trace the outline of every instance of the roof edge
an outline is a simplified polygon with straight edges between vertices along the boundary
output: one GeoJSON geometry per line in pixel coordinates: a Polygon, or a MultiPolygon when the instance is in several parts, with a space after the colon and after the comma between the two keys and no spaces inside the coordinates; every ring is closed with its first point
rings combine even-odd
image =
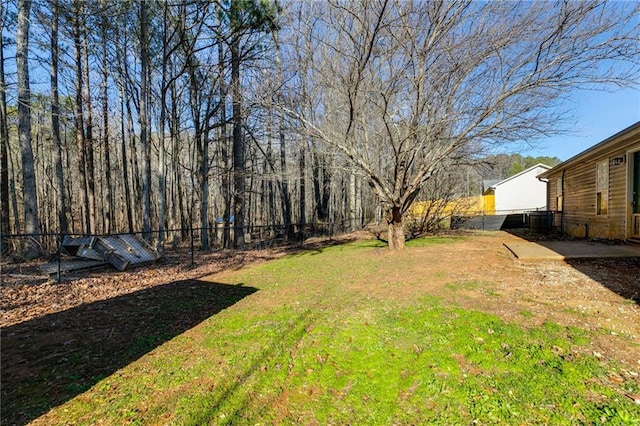
{"type": "MultiPolygon", "coordinates": [[[[495,188],[500,185],[518,177],[529,172],[534,169],[539,167],[543,167],[548,171],[553,168],[552,167],[542,163],[537,163],[537,164],[526,169],[495,184],[490,186],[489,188],[495,188]]],[[[545,173],[547,172],[542,172],[545,173]]]]}
{"type": "Polygon", "coordinates": [[[598,143],[575,155],[567,160],[544,172],[537,178],[548,178],[553,173],[564,169],[584,158],[589,156],[594,155],[603,150],[611,143],[632,132],[640,129],[640,121],[635,123],[609,137],[598,143]]]}

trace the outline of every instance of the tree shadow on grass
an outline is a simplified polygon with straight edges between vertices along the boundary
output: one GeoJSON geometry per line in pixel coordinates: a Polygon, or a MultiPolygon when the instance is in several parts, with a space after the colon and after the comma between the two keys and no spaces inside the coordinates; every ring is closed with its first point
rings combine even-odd
{"type": "Polygon", "coordinates": [[[1,374],[1,425],[25,424],[88,389],[96,383],[160,345],[255,292],[256,288],[193,280],[183,280],[88,304],[8,327],[2,329],[1,374]]]}
{"type": "Polygon", "coordinates": [[[294,257],[296,256],[315,255],[321,254],[330,248],[349,244],[360,240],[355,237],[344,237],[346,238],[334,239],[330,239],[310,240],[306,241],[301,245],[293,245],[288,247],[283,250],[286,255],[294,257]]]}

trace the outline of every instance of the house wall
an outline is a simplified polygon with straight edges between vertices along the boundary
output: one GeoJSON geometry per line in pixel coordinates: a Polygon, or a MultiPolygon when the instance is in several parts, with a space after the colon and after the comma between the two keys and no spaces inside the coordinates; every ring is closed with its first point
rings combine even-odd
{"type": "Polygon", "coordinates": [[[537,167],[513,179],[504,181],[495,187],[495,206],[496,214],[516,213],[520,212],[536,210],[545,210],[547,205],[547,184],[537,179],[538,175],[549,169],[542,167],[537,167]]]}
{"type": "Polygon", "coordinates": [[[559,170],[549,175],[547,194],[549,209],[556,211],[562,210],[562,231],[570,236],[579,237],[614,239],[626,239],[629,201],[627,187],[628,161],[618,165],[613,164],[613,158],[625,155],[630,151],[640,149],[640,142],[636,136],[635,140],[626,140],[616,144],[609,150],[568,167],[563,171],[559,170]],[[605,160],[608,164],[608,214],[596,215],[597,206],[596,185],[597,165],[605,160]],[[560,178],[564,179],[564,188],[561,192],[557,190],[560,178]],[[562,193],[562,205],[558,206],[558,193],[562,193]]]}

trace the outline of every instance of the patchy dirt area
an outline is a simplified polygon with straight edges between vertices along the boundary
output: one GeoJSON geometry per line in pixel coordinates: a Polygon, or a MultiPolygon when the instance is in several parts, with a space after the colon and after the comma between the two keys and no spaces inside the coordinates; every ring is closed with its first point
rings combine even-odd
{"type": "MultiPolygon", "coordinates": [[[[168,252],[157,264],[121,272],[108,269],[66,277],[60,285],[39,274],[36,265],[3,265],[1,315],[0,321],[2,341],[2,424],[24,424],[86,389],[156,347],[256,291],[239,283],[215,283],[199,281],[202,277],[282,256],[300,247],[241,252],[230,251],[207,253],[195,252],[195,266],[191,268],[189,251],[168,252]]],[[[429,292],[467,308],[493,313],[509,321],[526,326],[533,326],[550,321],[591,331],[592,341],[589,350],[598,357],[623,363],[628,374],[637,374],[640,369],[640,259],[598,259],[563,261],[520,262],[502,245],[508,241],[518,241],[518,237],[502,232],[470,234],[456,244],[441,244],[411,249],[418,260],[410,270],[398,271],[394,278],[400,282],[420,276],[429,277],[418,287],[406,286],[407,294],[399,294],[395,287],[393,297],[412,297],[412,291],[429,292]]],[[[305,245],[310,248],[326,243],[316,241],[305,245]]],[[[348,235],[342,241],[356,238],[348,235]]]]}
{"type": "Polygon", "coordinates": [[[447,285],[441,292],[443,296],[453,298],[464,307],[496,314],[507,320],[526,326],[535,326],[547,321],[552,321],[564,326],[575,326],[592,332],[592,352],[598,356],[622,362],[638,371],[640,367],[640,258],[580,259],[561,261],[520,261],[503,247],[506,241],[516,241],[521,238],[502,232],[489,236],[477,236],[455,245],[455,253],[445,253],[454,247],[443,247],[443,258],[452,257],[439,267],[456,271],[460,281],[475,281],[485,284],[474,290],[459,290],[449,294],[447,285]],[[455,255],[463,261],[453,260],[455,255]]]}

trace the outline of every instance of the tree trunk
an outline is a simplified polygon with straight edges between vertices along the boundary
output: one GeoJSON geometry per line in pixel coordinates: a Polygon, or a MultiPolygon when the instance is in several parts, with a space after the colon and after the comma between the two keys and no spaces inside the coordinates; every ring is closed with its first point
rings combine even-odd
{"type": "Polygon", "coordinates": [[[388,213],[388,243],[390,251],[403,250],[405,247],[405,238],[402,213],[400,207],[393,206],[388,213]]]}
{"type": "MultiPolygon", "coordinates": [[[[9,175],[8,156],[9,152],[8,147],[9,139],[7,117],[6,88],[4,65],[4,38],[0,37],[0,137],[1,141],[0,152],[0,253],[4,253],[5,249],[5,240],[3,236],[10,234],[9,205],[10,194],[9,189],[9,175]]],[[[4,20],[0,20],[0,35],[2,33],[4,20]]],[[[0,3],[0,15],[4,14],[3,7],[3,3],[0,3]]]]}
{"type": "MultiPolygon", "coordinates": [[[[234,203],[234,247],[240,249],[244,249],[244,215],[245,181],[244,171],[245,151],[242,126],[242,97],[240,75],[240,38],[239,34],[232,34],[233,39],[231,43],[231,62],[232,70],[231,74],[233,125],[233,147],[234,203]]],[[[235,11],[236,3],[232,1],[232,10],[235,11]]],[[[237,17],[231,19],[237,19],[237,17]]]]}
{"type": "Polygon", "coordinates": [[[84,111],[86,115],[85,125],[86,129],[84,143],[85,143],[86,169],[88,205],[89,231],[92,235],[97,232],[96,213],[95,167],[94,154],[93,119],[93,111],[91,99],[89,60],[88,39],[85,14],[83,12],[82,19],[82,46],[84,65],[83,96],[82,96],[85,106],[84,111]]]}
{"type": "Polygon", "coordinates": [[[8,149],[7,156],[9,163],[9,191],[11,195],[11,203],[13,220],[14,228],[14,233],[20,234],[22,230],[19,215],[18,200],[16,186],[16,168],[15,162],[18,160],[13,157],[9,146],[8,149]]]}
{"type": "Polygon", "coordinates": [[[223,203],[223,237],[222,246],[225,248],[231,248],[230,218],[231,207],[231,199],[229,158],[228,151],[227,124],[227,106],[226,102],[227,96],[224,78],[224,56],[222,35],[219,35],[218,42],[218,67],[220,78],[219,92],[220,102],[220,137],[221,159],[221,179],[223,203]]]}
{"type": "Polygon", "coordinates": [[[75,123],[76,141],[78,152],[78,169],[79,173],[80,197],[79,201],[81,214],[81,228],[84,233],[90,233],[90,225],[87,187],[86,166],[86,159],[85,155],[86,151],[84,128],[83,97],[82,99],[83,81],[84,75],[82,69],[82,52],[81,35],[79,17],[81,13],[80,3],[74,2],[73,35],[75,51],[75,75],[76,79],[75,84],[76,95],[75,100],[75,123]]]}
{"type": "MultiPolygon", "coordinates": [[[[280,167],[281,173],[280,180],[281,206],[285,231],[287,238],[292,238],[291,215],[291,200],[288,187],[287,164],[287,155],[285,133],[284,115],[279,114],[279,119],[278,128],[280,148],[280,167]]],[[[278,42],[278,34],[276,30],[273,35],[275,45],[277,50],[275,59],[276,63],[276,71],[278,76],[283,76],[282,63],[280,46],[278,42]]]]}
{"type": "Polygon", "coordinates": [[[287,153],[284,126],[284,117],[280,116],[279,123],[279,133],[280,155],[280,166],[281,174],[280,179],[281,205],[283,217],[283,221],[287,238],[292,238],[292,229],[291,222],[292,224],[291,211],[291,199],[288,186],[287,163],[287,153]]]}
{"type": "Polygon", "coordinates": [[[351,170],[349,174],[348,203],[349,209],[348,207],[349,229],[352,232],[356,230],[356,177],[355,173],[351,170]]]}
{"type": "Polygon", "coordinates": [[[272,135],[273,129],[272,125],[273,115],[273,109],[270,107],[267,120],[267,139],[268,143],[267,148],[265,166],[264,168],[265,172],[265,176],[269,176],[267,179],[266,191],[267,193],[266,197],[267,211],[265,225],[271,225],[277,223],[275,200],[275,196],[274,179],[275,175],[272,139],[272,135]],[[270,165],[270,170],[267,170],[267,164],[270,165]]]}
{"type": "Polygon", "coordinates": [[[315,209],[315,215],[317,220],[321,222],[324,221],[324,213],[322,204],[321,185],[321,181],[319,161],[319,154],[314,150],[312,157],[312,175],[313,189],[315,209]]]}
{"type": "Polygon", "coordinates": [[[331,182],[331,176],[328,165],[324,156],[319,150],[319,148],[314,144],[312,172],[313,176],[314,196],[317,220],[321,222],[329,220],[329,209],[331,182]]]}
{"type": "Polygon", "coordinates": [[[167,85],[168,49],[167,31],[168,23],[168,5],[166,2],[164,6],[163,25],[163,48],[162,65],[160,111],[159,125],[158,182],[159,191],[158,195],[159,199],[158,206],[158,234],[157,249],[162,250],[164,244],[165,238],[166,208],[166,146],[165,141],[166,109],[167,85]]]}
{"type": "Polygon", "coordinates": [[[126,228],[130,234],[133,232],[133,220],[130,185],[128,173],[129,167],[127,155],[127,135],[125,121],[125,97],[124,78],[122,78],[120,94],[121,112],[121,144],[122,166],[122,176],[124,197],[125,205],[124,205],[126,220],[126,228]]]}
{"type": "Polygon", "coordinates": [[[362,228],[363,218],[363,206],[362,200],[363,196],[362,189],[362,180],[360,176],[356,175],[355,178],[355,186],[356,184],[355,193],[355,222],[356,230],[362,228]]]}
{"type": "MultiPolygon", "coordinates": [[[[138,164],[137,146],[131,103],[131,99],[134,95],[130,92],[135,89],[129,88],[129,82],[131,78],[129,71],[129,64],[127,55],[121,55],[123,75],[122,80],[124,107],[126,111],[126,138],[123,138],[123,145],[125,140],[128,142],[127,147],[129,154],[125,170],[129,170],[130,180],[126,181],[130,196],[127,206],[131,217],[131,231],[139,229],[140,219],[140,202],[133,202],[133,200],[141,200],[140,183],[140,170],[138,164]]],[[[124,47],[129,43],[126,31],[124,31],[124,47]]]]}
{"type": "Polygon", "coordinates": [[[28,56],[30,11],[31,5],[31,0],[18,0],[18,20],[16,40],[16,51],[18,94],[18,131],[22,161],[24,215],[25,221],[25,234],[33,234],[33,239],[26,242],[24,256],[29,257],[38,256],[40,251],[38,245],[40,229],[38,210],[36,185],[33,154],[31,142],[31,133],[30,88],[28,56]]]}
{"type": "Polygon", "coordinates": [[[299,173],[299,180],[300,202],[299,219],[301,230],[301,238],[304,238],[303,230],[306,223],[306,155],[306,143],[303,139],[300,144],[299,173]]]}
{"type": "MultiPolygon", "coordinates": [[[[178,114],[177,103],[177,92],[175,84],[172,84],[170,89],[171,109],[171,118],[169,122],[170,130],[171,154],[171,176],[173,176],[171,190],[171,225],[174,230],[179,227],[183,229],[183,222],[181,219],[183,215],[182,204],[181,175],[179,165],[179,146],[178,135],[180,118],[178,114]]],[[[172,242],[173,249],[177,247],[178,241],[176,232],[174,232],[172,242]]],[[[184,238],[184,229],[180,235],[184,238]]]]}
{"type": "MultiPolygon", "coordinates": [[[[120,109],[120,127],[121,141],[120,146],[121,150],[122,174],[121,178],[124,197],[123,213],[126,218],[126,225],[121,227],[115,227],[119,231],[125,229],[131,234],[133,231],[133,216],[131,198],[131,188],[129,180],[129,161],[127,157],[127,127],[125,123],[125,116],[128,110],[128,106],[126,100],[126,57],[120,53],[124,49],[116,48],[116,59],[119,77],[119,92],[118,90],[120,109]]],[[[117,26],[114,29],[118,40],[122,39],[123,46],[127,44],[126,31],[121,34],[117,26]]]]}
{"type": "Polygon", "coordinates": [[[147,115],[147,101],[149,97],[148,78],[149,52],[149,44],[147,4],[146,0],[140,0],[140,38],[141,72],[139,114],[140,137],[142,152],[142,207],[143,229],[143,237],[149,242],[151,235],[151,201],[150,194],[151,190],[150,186],[151,180],[151,165],[150,146],[148,134],[149,121],[147,115]]]}
{"type": "MultiPolygon", "coordinates": [[[[136,137],[132,110],[129,97],[125,97],[125,101],[127,113],[127,132],[129,144],[130,156],[130,164],[126,167],[130,167],[131,174],[132,196],[132,200],[142,200],[140,170],[138,158],[138,153],[136,145],[136,137]]],[[[133,221],[133,229],[139,229],[141,214],[140,201],[130,204],[133,221]]],[[[128,67],[127,64],[125,57],[125,66],[128,67]]],[[[126,71],[124,75],[128,75],[128,71],[126,71]]]]}
{"type": "Polygon", "coordinates": [[[66,197],[62,159],[63,154],[63,150],[60,132],[59,117],[60,108],[59,103],[58,80],[58,64],[59,54],[58,37],[59,9],[58,0],[52,0],[51,55],[50,77],[51,83],[51,113],[52,135],[55,144],[54,157],[54,162],[58,193],[59,210],[58,215],[59,229],[60,233],[64,234],[68,233],[68,227],[66,197]]]}
{"type": "Polygon", "coordinates": [[[205,129],[201,134],[197,131],[197,136],[196,143],[198,147],[198,155],[199,169],[198,178],[201,196],[200,199],[200,226],[201,230],[200,237],[202,250],[209,251],[208,218],[209,186],[209,179],[208,175],[209,167],[209,152],[208,141],[209,125],[207,120],[204,124],[205,129]]]}
{"type": "MultiPolygon", "coordinates": [[[[248,238],[250,239],[251,226],[252,226],[254,220],[251,214],[257,210],[256,199],[258,197],[254,197],[255,191],[254,182],[255,184],[255,173],[250,173],[248,180],[248,190],[246,190],[246,181],[245,184],[245,212],[244,216],[246,225],[246,232],[248,232],[248,238]]],[[[254,170],[255,166],[255,151],[249,150],[249,158],[245,158],[246,170],[254,170]]]]}
{"type": "Polygon", "coordinates": [[[113,232],[113,228],[114,210],[111,168],[110,137],[109,126],[109,117],[108,66],[109,62],[107,50],[107,39],[108,19],[105,13],[102,17],[101,27],[102,37],[102,111],[103,137],[104,158],[105,172],[105,191],[106,205],[104,208],[106,212],[104,228],[107,233],[113,232]]]}
{"type": "MultiPolygon", "coordinates": [[[[68,201],[69,207],[68,215],[69,223],[69,228],[70,232],[75,232],[78,227],[76,224],[76,218],[71,207],[74,203],[73,179],[71,178],[65,180],[65,196],[68,201]]],[[[62,139],[65,151],[67,155],[63,157],[63,163],[64,167],[68,172],[70,176],[73,176],[72,167],[72,161],[71,155],[68,154],[70,150],[70,146],[68,141],[67,134],[68,127],[65,124],[64,129],[64,136],[62,139]]]]}

